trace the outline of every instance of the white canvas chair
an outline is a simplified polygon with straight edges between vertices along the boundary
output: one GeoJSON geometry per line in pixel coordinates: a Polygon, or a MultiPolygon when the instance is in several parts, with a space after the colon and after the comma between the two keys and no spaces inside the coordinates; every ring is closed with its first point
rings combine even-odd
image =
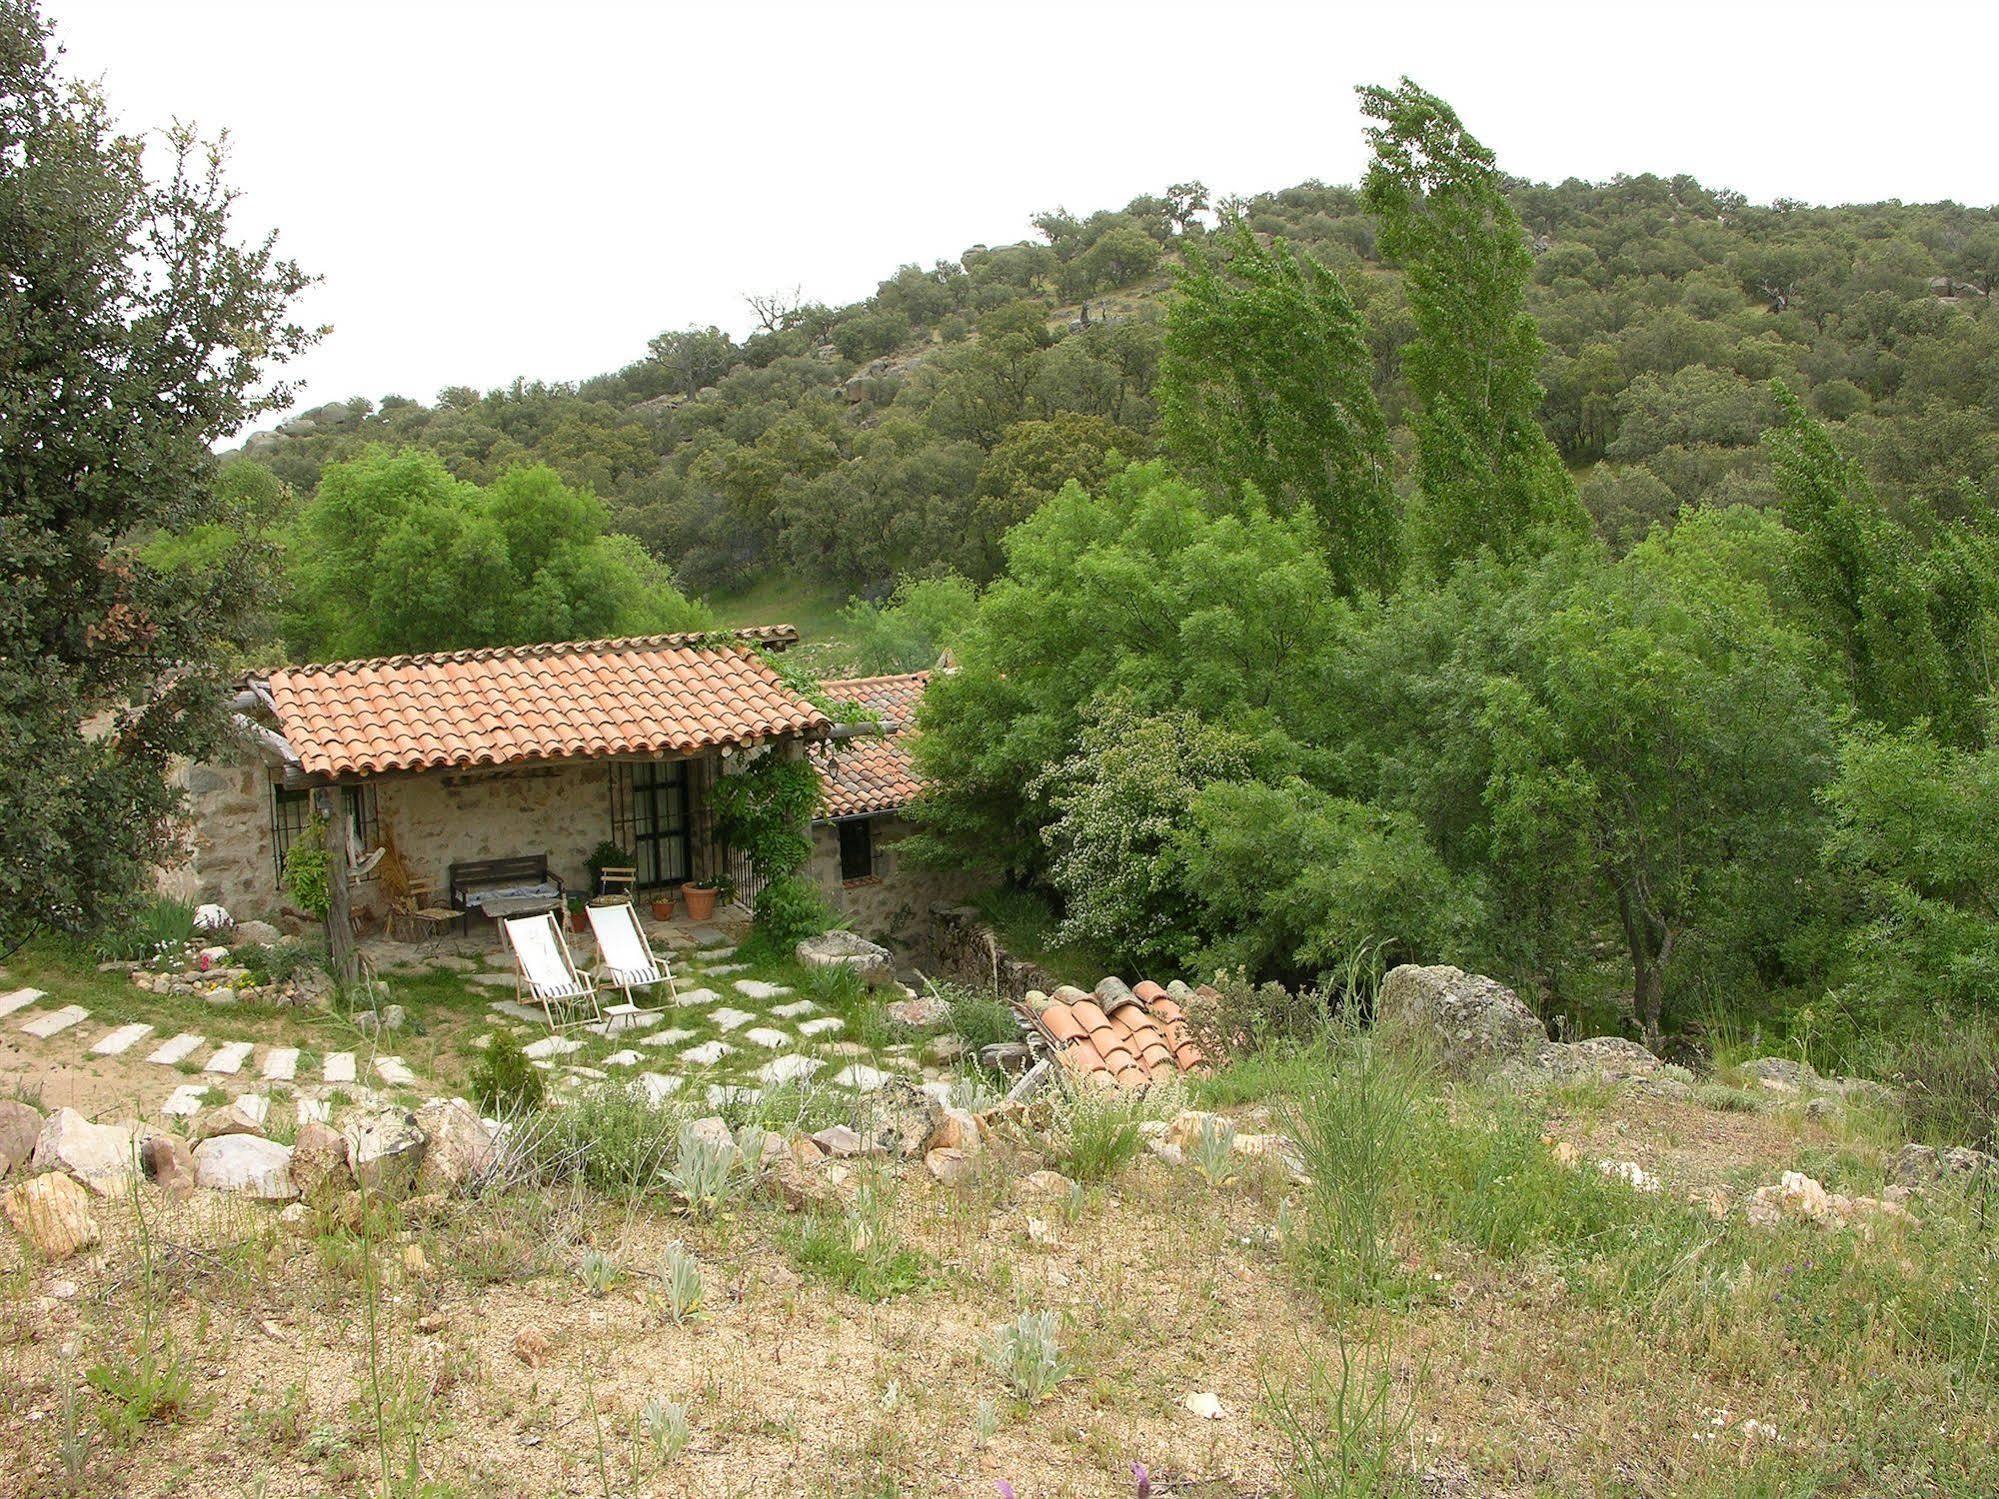
{"type": "Polygon", "coordinates": [[[665,984],[669,996],[678,1004],[677,990],[668,964],[654,954],[634,906],[628,901],[589,905],[584,908],[598,942],[599,956],[596,975],[602,983],[624,992],[626,1004],[612,1007],[610,1014],[639,1012],[632,991],[665,984]]]}
{"type": "Polygon", "coordinates": [[[561,1029],[557,1011],[568,1012],[568,1025],[600,1019],[594,979],[576,969],[554,913],[542,913],[500,919],[504,941],[515,959],[517,1000],[525,993],[539,1002],[552,1030],[561,1029]]]}

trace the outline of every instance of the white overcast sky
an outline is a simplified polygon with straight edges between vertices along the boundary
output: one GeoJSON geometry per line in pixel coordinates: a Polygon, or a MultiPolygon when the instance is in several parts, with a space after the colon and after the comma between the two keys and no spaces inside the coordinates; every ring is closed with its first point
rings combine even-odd
{"type": "Polygon", "coordinates": [[[45,0],[73,74],[100,79],[128,129],[181,117],[231,132],[244,225],[279,228],[284,250],[324,277],[303,310],[335,331],[303,364],[301,403],[396,393],[429,400],[444,385],[580,378],[630,362],[659,329],[698,323],[746,331],[742,292],[794,287],[835,305],[865,295],[892,269],[1030,235],[1029,214],[1058,204],[1082,213],[1195,177],[1219,194],[1359,178],[1365,155],[1351,85],[1410,76],[1449,99],[1509,171],[1539,180],[1685,171],[1758,200],[1999,202],[1999,2],[1914,5],[1637,3],[1162,4],[670,4],[183,0],[45,0]]]}

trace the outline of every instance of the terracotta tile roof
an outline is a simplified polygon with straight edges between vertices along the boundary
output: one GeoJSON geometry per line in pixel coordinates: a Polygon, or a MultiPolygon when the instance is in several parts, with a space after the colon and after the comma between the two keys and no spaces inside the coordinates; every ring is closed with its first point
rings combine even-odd
{"type": "Polygon", "coordinates": [[[1206,1058],[1189,1035],[1181,1003],[1158,984],[1146,980],[1130,988],[1114,977],[1102,980],[1093,995],[1066,985],[1043,999],[1030,995],[1034,1025],[1066,1069],[1079,1080],[1100,1086],[1139,1089],[1203,1067],[1206,1058]]]}
{"type": "Polygon", "coordinates": [[[754,645],[784,646],[798,638],[789,626],[736,632],[740,646],[705,635],[673,635],[547,644],[339,662],[281,669],[262,683],[282,733],[308,774],[339,775],[509,764],[528,760],[684,753],[794,733],[819,733],[830,727],[826,716],[790,689],[754,645]]]}
{"type": "Polygon", "coordinates": [[[882,733],[859,733],[836,744],[815,744],[810,752],[822,780],[822,818],[835,819],[893,811],[905,806],[923,787],[914,770],[904,730],[911,721],[930,674],[919,672],[900,675],[826,681],[822,685],[825,695],[836,703],[855,703],[880,723],[882,733]]]}

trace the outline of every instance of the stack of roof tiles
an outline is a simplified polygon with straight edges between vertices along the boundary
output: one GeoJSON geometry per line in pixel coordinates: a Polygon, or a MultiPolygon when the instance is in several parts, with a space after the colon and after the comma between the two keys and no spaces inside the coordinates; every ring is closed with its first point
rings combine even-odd
{"type": "Polygon", "coordinates": [[[822,733],[830,727],[827,717],[786,684],[756,646],[783,647],[798,638],[790,626],[736,632],[734,639],[680,634],[345,661],[281,669],[260,684],[283,736],[308,774],[334,776],[506,764],[545,759],[690,753],[721,746],[742,746],[780,735],[822,733]]]}
{"type": "Polygon", "coordinates": [[[919,672],[892,676],[825,681],[824,694],[838,703],[855,703],[879,724],[880,733],[856,735],[835,745],[817,744],[811,754],[822,781],[823,817],[839,819],[900,810],[922,790],[904,732],[912,720],[930,673],[919,672]]]}
{"type": "Polygon", "coordinates": [[[1178,982],[1166,988],[1148,980],[1129,987],[1113,976],[1100,982],[1093,994],[1066,985],[1045,997],[1029,996],[1035,1027],[1067,1071],[1078,1080],[1100,1087],[1138,1090],[1202,1068],[1206,1058],[1188,1034],[1183,1001],[1200,993],[1178,982]]]}

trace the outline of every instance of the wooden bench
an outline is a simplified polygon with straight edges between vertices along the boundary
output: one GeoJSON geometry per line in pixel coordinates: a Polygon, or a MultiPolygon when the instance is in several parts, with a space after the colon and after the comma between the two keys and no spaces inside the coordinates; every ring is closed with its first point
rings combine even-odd
{"type": "Polygon", "coordinates": [[[489,914],[479,897],[487,892],[509,903],[510,909],[502,914],[524,914],[535,909],[556,909],[564,904],[564,884],[560,877],[550,872],[547,853],[454,862],[449,868],[449,905],[463,914],[460,927],[473,911],[489,914]],[[514,896],[500,894],[517,890],[524,893],[514,896]]]}

